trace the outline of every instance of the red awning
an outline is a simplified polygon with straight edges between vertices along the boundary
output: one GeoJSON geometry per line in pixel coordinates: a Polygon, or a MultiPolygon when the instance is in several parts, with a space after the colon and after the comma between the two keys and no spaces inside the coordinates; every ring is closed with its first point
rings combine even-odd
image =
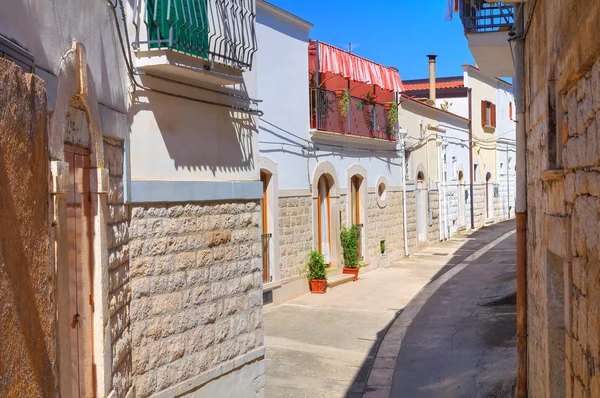
{"type": "Polygon", "coordinates": [[[376,85],[385,90],[396,92],[400,92],[404,91],[401,79],[398,73],[395,69],[381,65],[338,48],[318,41],[311,41],[309,50],[315,51],[318,44],[319,60],[318,64],[319,72],[333,73],[341,75],[346,78],[359,82],[376,85]]]}

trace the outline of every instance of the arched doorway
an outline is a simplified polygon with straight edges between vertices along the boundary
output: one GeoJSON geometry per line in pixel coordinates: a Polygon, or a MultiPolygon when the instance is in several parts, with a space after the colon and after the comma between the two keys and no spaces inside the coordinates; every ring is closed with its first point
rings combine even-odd
{"type": "Polygon", "coordinates": [[[489,173],[486,173],[485,196],[486,218],[486,219],[490,219],[491,217],[490,204],[492,200],[491,199],[491,173],[487,172],[489,173]]]}
{"type": "Polygon", "coordinates": [[[318,222],[318,251],[323,255],[326,265],[331,266],[331,200],[330,195],[331,185],[327,175],[323,174],[319,179],[318,184],[317,218],[318,222]]]}
{"type": "Polygon", "coordinates": [[[359,227],[358,246],[358,257],[361,261],[363,259],[362,254],[362,230],[361,207],[361,201],[360,197],[361,193],[361,187],[363,182],[363,178],[359,175],[355,175],[351,177],[350,184],[350,214],[351,216],[350,225],[356,225],[359,227]]]}
{"type": "Polygon", "coordinates": [[[463,229],[466,228],[466,211],[465,213],[466,203],[467,199],[466,198],[465,192],[464,175],[462,171],[459,171],[458,176],[459,183],[458,190],[458,207],[459,217],[458,215],[459,223],[459,229],[463,229]]]}
{"type": "Polygon", "coordinates": [[[417,175],[416,190],[417,198],[416,202],[417,206],[417,224],[418,242],[422,243],[427,241],[427,215],[428,211],[427,198],[427,190],[425,184],[425,176],[423,172],[419,171],[417,175]]]}
{"type": "Polygon", "coordinates": [[[271,281],[270,252],[270,244],[272,236],[270,232],[269,217],[269,201],[268,188],[271,177],[272,176],[261,170],[260,177],[263,187],[263,196],[261,209],[262,213],[262,258],[263,256],[262,274],[263,282],[267,283],[271,281]]]}

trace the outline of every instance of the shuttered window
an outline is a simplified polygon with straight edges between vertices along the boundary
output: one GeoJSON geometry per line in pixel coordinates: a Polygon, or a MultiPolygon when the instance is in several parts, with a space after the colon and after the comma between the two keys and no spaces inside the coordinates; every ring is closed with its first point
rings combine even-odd
{"type": "Polygon", "coordinates": [[[483,100],[481,102],[481,120],[482,126],[491,127],[496,127],[496,108],[495,104],[494,104],[489,101],[483,100]]]}
{"type": "Polygon", "coordinates": [[[148,28],[150,48],[168,48],[204,58],[208,58],[209,48],[209,28],[207,14],[208,5],[206,0],[147,0],[148,28]]]}

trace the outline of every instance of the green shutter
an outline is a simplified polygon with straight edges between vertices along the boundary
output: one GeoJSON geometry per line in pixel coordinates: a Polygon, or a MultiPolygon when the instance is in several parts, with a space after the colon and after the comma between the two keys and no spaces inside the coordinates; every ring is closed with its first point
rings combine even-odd
{"type": "Polygon", "coordinates": [[[209,43],[208,36],[207,0],[147,0],[147,8],[150,48],[169,48],[204,58],[208,58],[209,43]],[[169,41],[172,37],[171,46],[169,41]]]}

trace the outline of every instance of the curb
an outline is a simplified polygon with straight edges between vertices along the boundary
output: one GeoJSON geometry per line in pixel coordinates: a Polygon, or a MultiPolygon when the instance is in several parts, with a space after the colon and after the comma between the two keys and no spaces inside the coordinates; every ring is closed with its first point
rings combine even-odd
{"type": "Polygon", "coordinates": [[[513,230],[501,235],[489,243],[485,244],[460,262],[455,265],[445,273],[427,285],[413,297],[398,316],[388,327],[383,338],[379,344],[372,367],[369,373],[363,394],[363,398],[386,398],[390,397],[396,363],[406,331],[418,314],[423,306],[429,299],[442,285],[480,257],[490,249],[517,231],[513,230]]]}

